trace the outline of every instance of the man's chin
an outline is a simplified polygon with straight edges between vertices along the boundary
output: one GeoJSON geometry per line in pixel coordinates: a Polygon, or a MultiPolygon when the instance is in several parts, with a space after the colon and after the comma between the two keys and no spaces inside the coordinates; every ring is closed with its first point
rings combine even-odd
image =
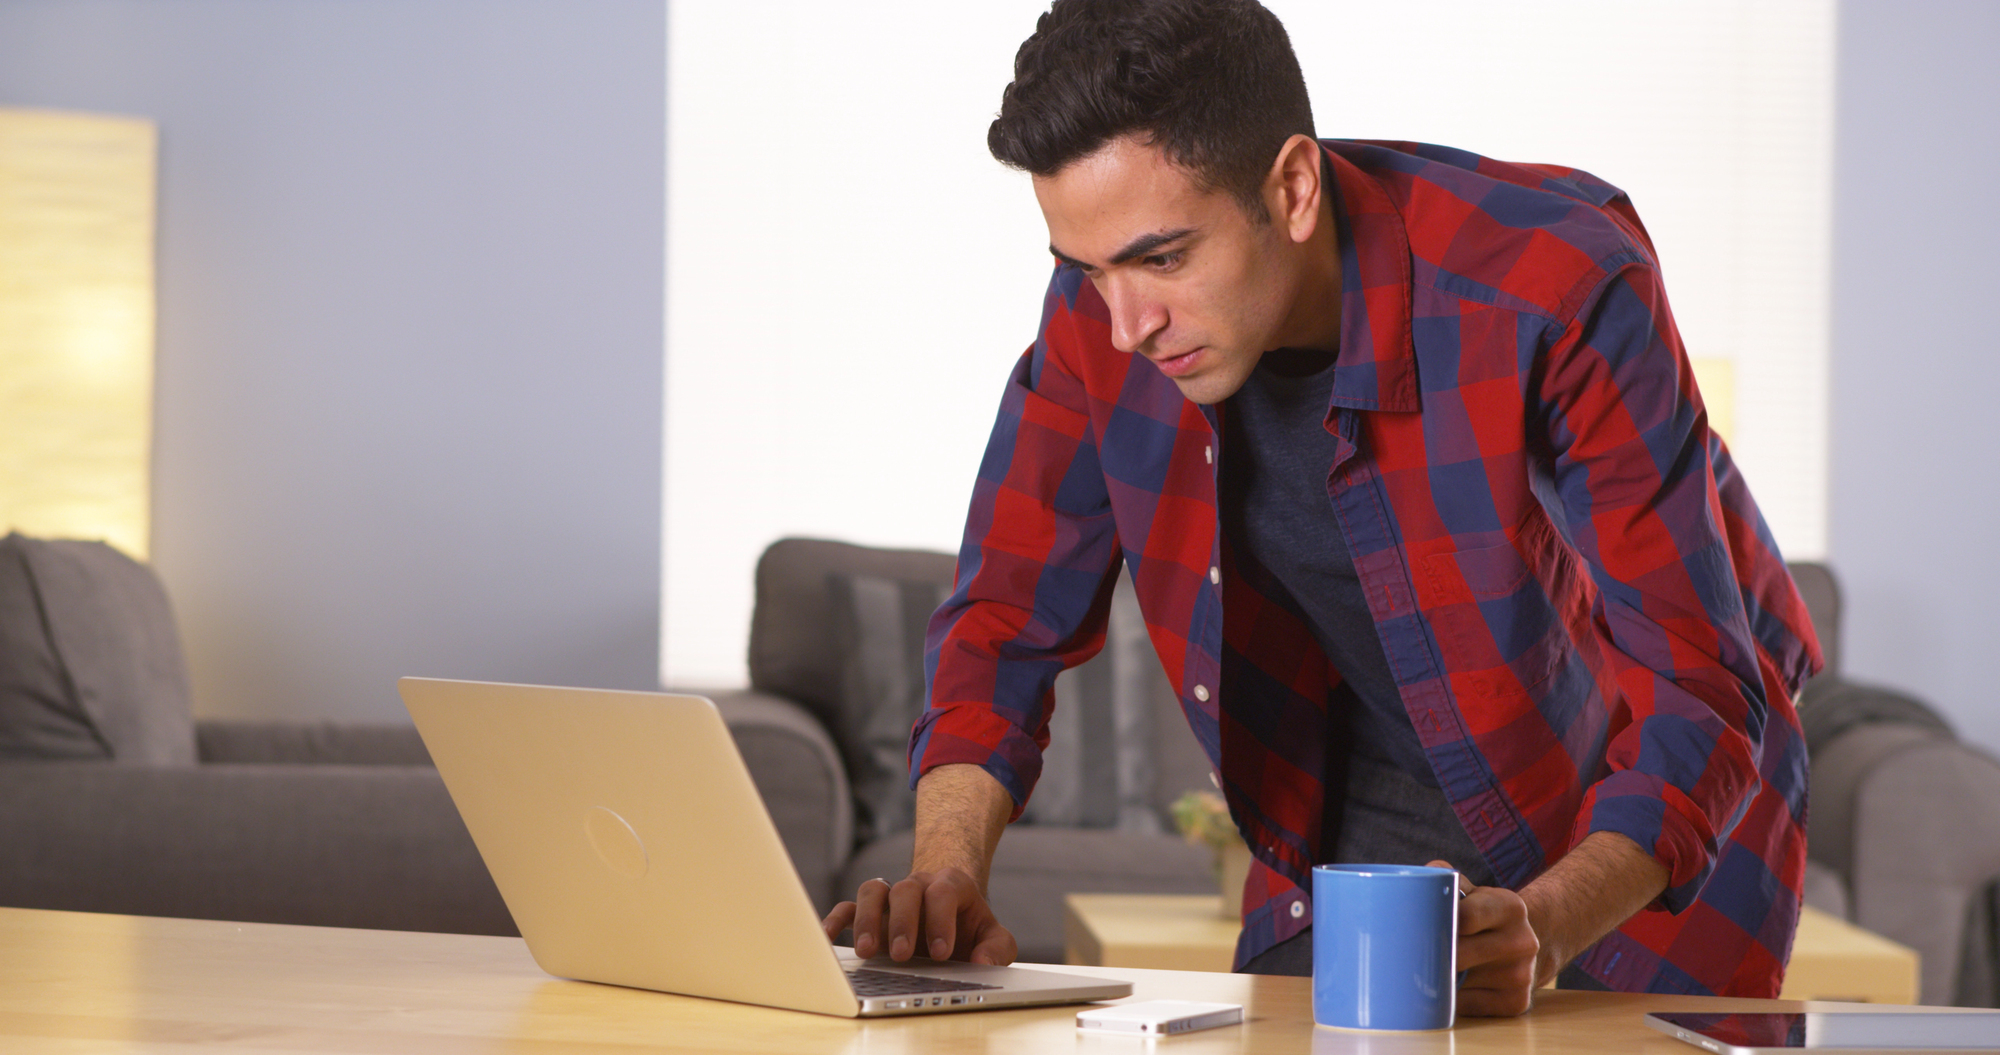
{"type": "Polygon", "coordinates": [[[1223,402],[1239,390],[1247,378],[1223,376],[1216,372],[1205,372],[1198,375],[1171,379],[1189,401],[1199,405],[1211,405],[1223,402]]]}

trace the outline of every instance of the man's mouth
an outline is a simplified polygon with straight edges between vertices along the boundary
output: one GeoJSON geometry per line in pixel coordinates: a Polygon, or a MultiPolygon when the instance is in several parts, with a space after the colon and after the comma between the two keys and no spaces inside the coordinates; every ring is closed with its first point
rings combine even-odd
{"type": "Polygon", "coordinates": [[[1154,358],[1155,365],[1168,377],[1178,377],[1186,374],[1198,367],[1202,349],[1198,348],[1189,352],[1162,358],[1154,358]]]}

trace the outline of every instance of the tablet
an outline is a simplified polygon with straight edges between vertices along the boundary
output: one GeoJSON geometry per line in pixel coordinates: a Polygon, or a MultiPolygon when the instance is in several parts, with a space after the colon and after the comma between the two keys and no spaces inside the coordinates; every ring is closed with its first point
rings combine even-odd
{"type": "Polygon", "coordinates": [[[1645,1016],[1647,1024],[1671,1036],[1720,1055],[1759,1055],[1815,1050],[1877,1053],[2000,1051],[2000,1011],[1954,1011],[1884,1010],[1876,1011],[1780,1013],[1651,1013],[1645,1016]]]}

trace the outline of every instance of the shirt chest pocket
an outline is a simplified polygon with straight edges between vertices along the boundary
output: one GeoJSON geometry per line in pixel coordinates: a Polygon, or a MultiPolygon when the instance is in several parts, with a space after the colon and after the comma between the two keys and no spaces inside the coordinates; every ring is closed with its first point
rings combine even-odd
{"type": "Polygon", "coordinates": [[[1537,518],[1524,525],[1512,543],[1428,556],[1424,563],[1436,603],[1425,611],[1444,652],[1446,669],[1456,691],[1494,700],[1532,692],[1555,676],[1574,653],[1563,612],[1574,560],[1547,522],[1537,518]]]}

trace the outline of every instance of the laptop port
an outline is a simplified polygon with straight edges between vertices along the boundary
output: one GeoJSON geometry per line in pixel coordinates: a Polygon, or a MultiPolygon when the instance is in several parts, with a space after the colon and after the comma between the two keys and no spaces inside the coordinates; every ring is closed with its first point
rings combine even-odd
{"type": "Polygon", "coordinates": [[[967,998],[964,996],[955,996],[950,998],[950,1003],[953,1005],[960,1005],[967,1002],[967,998]]]}
{"type": "Polygon", "coordinates": [[[934,997],[931,1001],[931,1006],[942,1006],[944,998],[942,997],[934,997]]]}
{"type": "Polygon", "coordinates": [[[884,1009],[901,1009],[904,1005],[904,1001],[900,1000],[892,1000],[884,1003],[884,1009]]]}

